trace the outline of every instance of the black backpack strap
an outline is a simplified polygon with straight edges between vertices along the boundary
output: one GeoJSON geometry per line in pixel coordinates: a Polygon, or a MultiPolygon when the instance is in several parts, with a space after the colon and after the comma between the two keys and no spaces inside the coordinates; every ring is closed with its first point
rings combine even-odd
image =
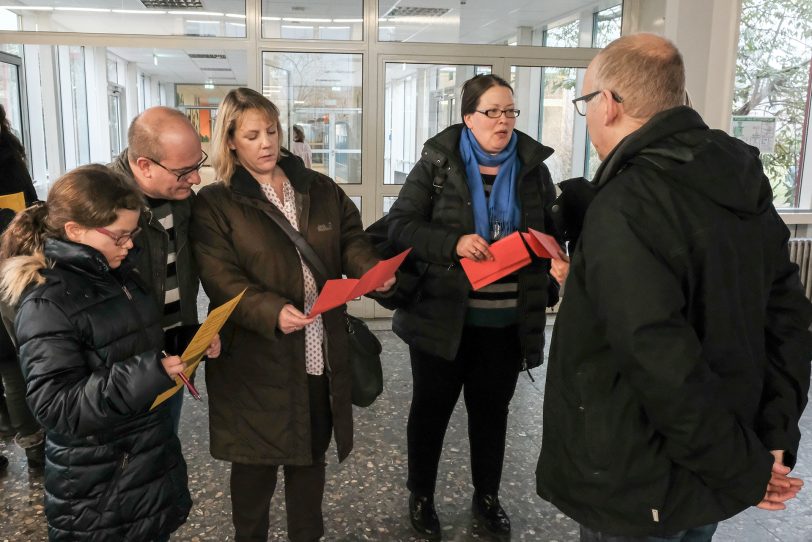
{"type": "Polygon", "coordinates": [[[311,270],[320,288],[324,285],[329,275],[322,261],[309,244],[302,234],[294,228],[290,222],[280,213],[271,212],[263,209],[263,212],[276,223],[296,246],[305,262],[311,270]]]}

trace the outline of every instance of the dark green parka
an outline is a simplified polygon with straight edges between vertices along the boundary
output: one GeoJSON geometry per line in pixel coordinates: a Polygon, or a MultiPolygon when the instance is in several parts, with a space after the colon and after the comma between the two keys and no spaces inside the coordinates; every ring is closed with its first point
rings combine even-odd
{"type": "MultiPolygon", "coordinates": [[[[206,380],[209,397],[211,452],[215,458],[247,464],[306,465],[312,464],[310,415],[305,360],[305,335],[304,330],[285,335],[277,327],[277,317],[285,303],[304,310],[304,282],[300,260],[294,244],[265,212],[283,214],[265,197],[257,181],[243,167],[238,167],[228,186],[221,182],[201,188],[193,208],[191,239],[203,286],[215,308],[246,289],[245,295],[221,332],[222,356],[206,363],[206,380]]],[[[328,177],[307,168],[295,156],[283,155],[279,163],[295,190],[300,231],[324,263],[331,278],[358,277],[378,262],[363,230],[358,210],[337,184],[328,177]]],[[[347,339],[342,306],[322,314],[325,328],[325,373],[329,377],[333,425],[339,460],[345,459],[352,447],[351,373],[347,358],[347,339]]]]}

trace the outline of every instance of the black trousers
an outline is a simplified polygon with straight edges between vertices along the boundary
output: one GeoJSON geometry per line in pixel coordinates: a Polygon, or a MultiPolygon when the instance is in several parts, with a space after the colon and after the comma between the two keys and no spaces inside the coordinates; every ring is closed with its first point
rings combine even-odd
{"type": "Polygon", "coordinates": [[[21,438],[32,435],[40,430],[40,426],[27,404],[25,399],[26,393],[26,384],[17,356],[15,348],[5,328],[0,324],[0,374],[5,395],[5,402],[12,427],[21,438]]]}
{"type": "Polygon", "coordinates": [[[413,382],[413,394],[407,427],[408,455],[408,490],[422,496],[434,495],[438,466],[444,438],[449,420],[462,390],[467,410],[472,475],[475,491],[481,494],[498,494],[503,464],[509,403],[514,393],[520,369],[521,349],[516,325],[506,328],[466,327],[463,332],[461,344],[455,360],[449,361],[410,347],[413,382]]]}
{"type": "MultiPolygon", "coordinates": [[[[308,466],[297,466],[283,465],[288,536],[293,542],[318,541],[324,534],[322,510],[322,501],[325,483],[325,454],[332,436],[332,422],[327,377],[308,375],[311,422],[313,464],[308,466]]],[[[270,505],[277,481],[278,465],[252,465],[232,463],[230,482],[233,520],[236,542],[261,541],[268,541],[270,505]]]]}

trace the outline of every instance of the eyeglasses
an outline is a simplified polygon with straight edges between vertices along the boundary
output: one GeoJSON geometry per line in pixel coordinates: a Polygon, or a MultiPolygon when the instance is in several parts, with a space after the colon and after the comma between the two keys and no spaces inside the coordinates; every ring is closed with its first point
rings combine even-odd
{"type": "Polygon", "coordinates": [[[179,170],[175,170],[168,168],[155,159],[145,156],[145,158],[177,177],[177,182],[181,182],[187,178],[193,173],[199,171],[204,165],[209,156],[202,150],[203,157],[201,161],[195,165],[190,167],[179,170]]]}
{"type": "Polygon", "coordinates": [[[104,228],[99,227],[94,230],[107,236],[114,241],[115,245],[120,247],[124,246],[128,242],[133,239],[141,232],[141,228],[139,227],[132,231],[133,232],[118,235],[104,228]]]}
{"type": "Polygon", "coordinates": [[[476,112],[484,115],[488,117],[488,118],[497,119],[501,117],[504,114],[506,118],[515,118],[519,116],[521,110],[515,109],[509,109],[501,110],[497,108],[493,108],[482,111],[480,110],[475,110],[476,112]]]}
{"type": "MultiPolygon", "coordinates": [[[[585,116],[586,112],[586,105],[591,99],[600,94],[604,90],[598,90],[593,92],[571,100],[579,115],[585,116]]],[[[623,103],[623,99],[614,91],[609,91],[611,95],[614,100],[618,103],[623,103]]]]}

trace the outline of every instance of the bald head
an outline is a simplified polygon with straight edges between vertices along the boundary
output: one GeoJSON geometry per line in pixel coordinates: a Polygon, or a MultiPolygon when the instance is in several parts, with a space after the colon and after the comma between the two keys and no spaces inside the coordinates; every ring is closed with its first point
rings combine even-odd
{"type": "Polygon", "coordinates": [[[132,162],[136,161],[138,157],[149,157],[159,161],[163,160],[168,147],[181,141],[191,140],[199,141],[196,131],[184,113],[172,108],[161,106],[156,106],[148,109],[133,119],[128,131],[128,159],[132,162]]]}
{"type": "Polygon", "coordinates": [[[645,120],[662,111],[685,104],[685,71],[682,56],[674,44],[661,36],[647,33],[639,33],[622,37],[612,42],[597,55],[590,65],[591,79],[595,88],[612,90],[622,97],[625,114],[638,119],[645,120]]]}
{"type": "Polygon", "coordinates": [[[192,186],[201,183],[198,171],[203,158],[200,139],[195,129],[184,113],[171,108],[159,106],[147,109],[133,120],[128,131],[128,147],[127,156],[133,176],[144,193],[148,196],[154,198],[178,200],[187,198],[192,193],[192,186]]]}

